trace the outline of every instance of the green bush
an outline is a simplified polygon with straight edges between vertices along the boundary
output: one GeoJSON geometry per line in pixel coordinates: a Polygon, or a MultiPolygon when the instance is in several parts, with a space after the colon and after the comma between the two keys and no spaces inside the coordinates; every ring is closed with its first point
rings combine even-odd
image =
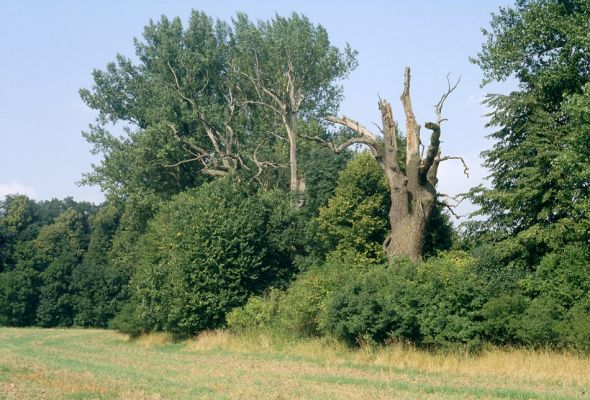
{"type": "Polygon", "coordinates": [[[549,298],[538,298],[531,301],[522,316],[521,325],[518,334],[523,343],[531,347],[559,347],[563,344],[559,329],[559,321],[564,317],[564,311],[563,307],[553,300],[549,298]]]}
{"type": "Polygon", "coordinates": [[[475,350],[481,346],[481,315],[480,310],[486,299],[471,270],[473,259],[464,252],[446,252],[437,257],[432,258],[418,266],[418,288],[421,300],[419,320],[422,345],[440,347],[464,346],[469,349],[475,350]]]}
{"type": "Polygon", "coordinates": [[[271,286],[281,286],[290,280],[293,270],[290,248],[292,241],[284,234],[285,228],[295,219],[288,196],[277,193],[252,193],[249,188],[228,178],[216,181],[178,195],[162,207],[155,219],[151,222],[142,247],[142,258],[132,282],[139,319],[147,330],[164,330],[179,334],[192,334],[199,331],[225,325],[225,314],[235,307],[243,305],[249,296],[262,293],[271,286]]]}
{"type": "Polygon", "coordinates": [[[557,329],[560,334],[562,343],[568,348],[575,349],[586,354],[590,353],[590,295],[586,300],[586,301],[575,306],[571,309],[569,311],[562,321],[558,324],[557,329]]]}
{"type": "Polygon", "coordinates": [[[417,322],[419,307],[415,281],[415,266],[407,262],[400,262],[392,267],[376,267],[355,278],[349,277],[345,285],[339,290],[334,292],[330,299],[327,320],[329,331],[335,336],[353,345],[368,341],[382,343],[389,338],[401,339],[415,342],[419,340],[419,326],[417,322]]]}
{"type": "Polygon", "coordinates": [[[328,329],[331,334],[352,344],[358,343],[359,340],[383,343],[389,339],[410,342],[420,346],[435,347],[445,347],[460,346],[474,349],[480,346],[481,316],[479,312],[484,298],[470,271],[471,258],[463,253],[450,252],[429,260],[421,264],[414,264],[407,261],[398,260],[386,268],[374,268],[361,275],[350,277],[340,289],[334,293],[329,302],[328,317],[328,329]]]}
{"type": "Polygon", "coordinates": [[[108,322],[108,328],[116,330],[120,332],[128,334],[132,337],[137,337],[144,332],[143,328],[145,324],[139,317],[136,304],[130,303],[126,303],[113,319],[108,322]]]}
{"type": "Polygon", "coordinates": [[[273,288],[263,295],[250,297],[247,303],[241,307],[236,308],[227,314],[226,319],[228,328],[237,332],[244,332],[252,329],[263,328],[272,329],[276,323],[279,313],[279,305],[281,300],[284,296],[284,292],[273,288]]]}
{"type": "Polygon", "coordinates": [[[516,293],[514,294],[505,294],[495,298],[490,299],[482,308],[483,328],[483,335],[485,339],[492,343],[500,345],[516,345],[522,343],[520,333],[522,322],[522,318],[527,306],[527,299],[521,294],[516,293]]]}
{"type": "Polygon", "coordinates": [[[313,266],[304,272],[300,273],[286,290],[272,290],[264,296],[252,297],[245,306],[236,309],[227,316],[228,327],[241,331],[256,327],[263,327],[273,331],[277,334],[287,338],[303,338],[320,336],[327,334],[327,312],[329,299],[338,291],[347,280],[365,271],[364,267],[352,263],[353,256],[337,256],[333,255],[322,266],[313,266]]]}

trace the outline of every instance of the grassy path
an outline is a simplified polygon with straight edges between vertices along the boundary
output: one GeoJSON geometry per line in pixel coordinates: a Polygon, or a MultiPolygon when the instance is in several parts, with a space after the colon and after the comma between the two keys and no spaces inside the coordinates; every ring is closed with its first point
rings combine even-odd
{"type": "Polygon", "coordinates": [[[181,343],[171,343],[163,336],[148,337],[137,341],[128,341],[125,336],[107,330],[77,330],[0,328],[0,399],[425,399],[576,399],[590,398],[590,361],[564,355],[504,353],[479,358],[434,356],[410,350],[362,351],[352,352],[344,348],[315,341],[286,344],[277,344],[262,336],[251,338],[235,338],[225,333],[209,334],[194,340],[181,343]]]}

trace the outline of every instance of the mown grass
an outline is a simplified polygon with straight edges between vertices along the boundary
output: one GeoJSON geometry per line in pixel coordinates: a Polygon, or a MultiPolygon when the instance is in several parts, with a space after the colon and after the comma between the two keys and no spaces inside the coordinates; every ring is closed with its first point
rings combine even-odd
{"type": "Polygon", "coordinates": [[[205,333],[194,339],[177,343],[168,335],[160,334],[129,340],[126,336],[107,330],[0,328],[0,399],[424,399],[563,399],[590,398],[590,360],[571,355],[541,351],[499,350],[488,351],[478,356],[433,354],[402,346],[394,345],[383,348],[367,347],[353,351],[340,343],[323,340],[284,342],[262,333],[253,333],[241,336],[219,331],[205,333]]]}

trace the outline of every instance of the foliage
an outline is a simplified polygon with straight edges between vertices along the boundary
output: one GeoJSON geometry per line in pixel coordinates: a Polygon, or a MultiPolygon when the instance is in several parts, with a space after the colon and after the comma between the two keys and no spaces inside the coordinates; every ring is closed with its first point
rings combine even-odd
{"type": "Polygon", "coordinates": [[[338,184],[334,196],[329,199],[327,206],[321,209],[317,220],[318,228],[318,240],[322,245],[324,254],[334,251],[353,251],[357,261],[361,263],[382,263],[386,260],[382,245],[388,232],[389,193],[385,179],[379,165],[369,153],[362,153],[350,161],[339,177],[338,184]]]}
{"type": "Polygon", "coordinates": [[[481,318],[478,313],[484,298],[470,271],[471,258],[461,253],[446,253],[417,266],[404,260],[396,261],[387,268],[371,269],[367,273],[349,280],[332,298],[329,304],[328,318],[329,332],[353,345],[368,341],[382,343],[391,340],[410,342],[419,346],[434,347],[465,346],[470,349],[476,349],[480,346],[481,318]]]}
{"type": "Polygon", "coordinates": [[[261,93],[272,93],[284,100],[295,99],[298,109],[284,110],[284,117],[295,118],[300,114],[302,121],[336,109],[343,91],[337,80],[343,78],[355,64],[354,53],[348,48],[343,52],[330,44],[326,31],[320,26],[313,25],[307,18],[294,14],[288,18],[277,17],[271,21],[254,24],[242,13],[231,24],[213,20],[202,12],[193,11],[185,28],[179,18],[169,19],[165,17],[145,27],[142,40],[135,40],[136,63],[123,56],[118,56],[116,63],[108,64],[106,70],[93,71],[94,84],[91,90],[83,89],[79,92],[85,103],[100,113],[96,122],[84,136],[93,146],[93,152],[104,157],[85,178],[86,183],[99,185],[110,195],[121,198],[140,192],[149,192],[167,198],[188,188],[196,187],[213,177],[238,172],[248,179],[255,179],[268,186],[278,182],[268,181],[268,169],[274,170],[288,158],[288,150],[280,139],[283,135],[282,118],[276,112],[278,108],[264,104],[261,93]],[[112,124],[126,126],[126,136],[117,137],[110,132],[112,124]],[[290,81],[286,81],[285,68],[290,72],[290,81]]]}
{"type": "Polygon", "coordinates": [[[418,342],[420,335],[417,320],[418,307],[415,286],[415,266],[410,263],[403,261],[391,268],[376,268],[354,279],[347,280],[342,288],[333,295],[329,302],[327,322],[329,332],[350,344],[357,345],[366,342],[374,342],[383,343],[387,340],[394,337],[398,339],[418,342]]]}
{"type": "Polygon", "coordinates": [[[196,190],[184,192],[165,204],[152,222],[145,240],[143,257],[134,278],[133,286],[140,318],[149,330],[166,330],[183,334],[188,334],[224,325],[226,313],[234,307],[244,304],[250,294],[260,294],[271,285],[281,285],[287,282],[293,272],[289,243],[282,228],[290,223],[289,200],[274,193],[253,195],[246,187],[230,179],[224,179],[207,184],[196,190]]]}
{"type": "MultiPolygon", "coordinates": [[[[498,232],[502,238],[532,229],[544,239],[558,247],[564,242],[580,239],[579,233],[587,234],[587,218],[580,219],[580,204],[588,204],[587,167],[580,153],[585,151],[583,146],[573,145],[580,137],[579,131],[584,130],[579,107],[584,85],[590,81],[590,52],[586,29],[590,16],[588,1],[520,0],[511,8],[502,8],[492,17],[491,30],[483,30],[487,40],[474,62],[481,67],[487,80],[502,80],[515,76],[520,89],[507,95],[489,95],[485,103],[492,108],[490,126],[499,128],[490,136],[494,141],[492,149],[483,153],[485,165],[491,172],[492,189],[477,188],[472,191],[473,201],[481,207],[480,214],[489,216],[482,228],[498,232]]],[[[538,256],[550,249],[540,250],[538,256]]]]}
{"type": "Polygon", "coordinates": [[[243,332],[259,328],[273,329],[277,322],[277,318],[279,314],[279,304],[284,296],[284,291],[272,288],[263,295],[250,297],[245,305],[235,308],[227,314],[226,319],[228,328],[234,331],[243,332]]]}
{"type": "Polygon", "coordinates": [[[36,320],[36,312],[39,299],[39,275],[37,271],[29,265],[22,264],[13,270],[0,273],[0,325],[13,326],[26,326],[33,325],[36,320]]]}
{"type": "Polygon", "coordinates": [[[354,254],[347,255],[335,254],[329,257],[325,264],[318,266],[312,266],[298,275],[296,279],[284,290],[273,289],[261,296],[252,296],[244,306],[233,310],[227,318],[229,328],[239,331],[245,331],[252,328],[260,327],[268,329],[285,338],[300,338],[317,337],[327,334],[327,317],[328,303],[332,295],[340,290],[341,286],[353,276],[363,273],[366,267],[357,265],[354,261],[354,254]]]}

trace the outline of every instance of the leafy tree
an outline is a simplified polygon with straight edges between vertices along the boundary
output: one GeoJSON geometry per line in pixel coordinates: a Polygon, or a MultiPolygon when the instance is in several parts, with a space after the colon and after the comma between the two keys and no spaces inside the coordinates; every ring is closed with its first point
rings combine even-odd
{"type": "Polygon", "coordinates": [[[93,90],[82,89],[79,94],[90,107],[99,111],[97,123],[84,135],[94,147],[92,151],[105,157],[85,179],[86,183],[99,185],[109,194],[127,198],[132,193],[148,192],[166,198],[185,189],[198,186],[210,177],[224,176],[231,172],[240,171],[251,178],[259,179],[264,169],[281,165],[280,151],[269,151],[268,147],[281,148],[282,129],[289,128],[292,168],[296,168],[296,128],[298,121],[336,108],[342,90],[334,81],[345,76],[354,63],[353,53],[347,49],[346,56],[329,43],[325,30],[310,23],[306,18],[295,15],[288,19],[277,17],[272,21],[255,25],[240,13],[233,26],[214,20],[200,12],[194,10],[185,29],[178,17],[170,21],[166,17],[145,27],[142,40],[135,41],[138,64],[121,55],[103,71],[95,70],[93,90]],[[111,124],[127,126],[127,136],[118,138],[108,131],[111,124]]]}
{"type": "Polygon", "coordinates": [[[243,85],[250,91],[246,95],[248,103],[261,107],[270,115],[271,127],[274,133],[286,138],[289,144],[290,188],[291,192],[304,191],[304,178],[298,169],[298,131],[300,123],[336,112],[342,96],[342,87],[336,83],[356,67],[356,53],[347,45],[343,51],[330,44],[327,32],[322,26],[315,26],[304,16],[294,13],[288,18],[276,16],[270,21],[251,22],[245,14],[238,14],[233,27],[235,44],[232,65],[237,71],[238,77],[243,78],[243,85]]]}
{"type": "Polygon", "coordinates": [[[277,192],[255,194],[242,184],[226,178],[183,193],[164,205],[150,225],[143,248],[142,259],[132,282],[139,319],[145,329],[166,330],[183,334],[191,334],[198,331],[223,325],[225,314],[232,308],[243,304],[249,295],[263,292],[267,287],[286,283],[292,273],[293,236],[290,230],[292,216],[286,212],[289,199],[277,192]]]}
{"type": "Polygon", "coordinates": [[[234,152],[245,133],[241,126],[231,124],[234,114],[240,111],[233,97],[227,74],[229,35],[229,26],[219,21],[215,22],[204,14],[194,11],[185,30],[179,18],[171,21],[165,17],[145,27],[142,40],[134,40],[138,64],[123,56],[117,56],[117,62],[108,64],[105,71],[95,70],[93,91],[82,89],[79,94],[90,107],[100,111],[97,123],[84,135],[94,146],[94,152],[104,154],[104,160],[84,179],[87,183],[98,184],[108,193],[123,196],[140,192],[156,193],[166,197],[202,183],[205,175],[223,175],[234,161],[238,161],[234,152]],[[117,138],[107,130],[110,123],[125,124],[129,127],[127,137],[117,138]]]}
{"type": "Polygon", "coordinates": [[[97,213],[89,218],[90,232],[88,248],[84,255],[83,262],[72,270],[70,289],[72,293],[73,309],[74,316],[73,325],[81,326],[106,327],[108,323],[120,310],[129,299],[127,287],[132,270],[126,271],[118,263],[114,263],[109,257],[112,247],[112,243],[118,228],[121,215],[121,209],[113,203],[104,203],[97,213]]]}
{"type": "Polygon", "coordinates": [[[318,219],[318,240],[321,244],[323,254],[331,251],[352,252],[360,263],[382,263],[386,260],[382,248],[382,244],[388,232],[387,219],[389,200],[387,185],[383,174],[374,158],[368,153],[362,153],[354,158],[340,174],[338,184],[334,197],[329,199],[327,207],[321,209],[318,219]]]}
{"type": "Polygon", "coordinates": [[[27,263],[23,262],[19,263],[14,269],[0,273],[0,325],[17,326],[26,326],[33,325],[36,320],[36,312],[39,299],[39,293],[40,279],[38,270],[35,268],[34,261],[32,260],[27,263]]]}
{"type": "Polygon", "coordinates": [[[37,322],[43,326],[72,326],[74,314],[74,305],[73,292],[71,286],[72,274],[74,270],[81,262],[88,245],[90,233],[87,216],[71,208],[59,216],[53,223],[42,228],[34,242],[36,252],[45,266],[41,273],[42,285],[40,289],[39,305],[37,309],[37,322]]]}
{"type": "Polygon", "coordinates": [[[492,18],[490,30],[483,30],[487,40],[474,62],[482,68],[486,82],[514,77],[519,84],[519,89],[507,95],[489,94],[485,103],[492,108],[489,125],[499,129],[490,136],[495,141],[492,149],[483,153],[485,165],[491,172],[491,189],[479,187],[472,191],[472,199],[481,207],[480,212],[488,217],[481,230],[491,230],[501,237],[521,234],[532,229],[539,238],[540,247],[536,251],[540,256],[552,247],[573,239],[577,236],[567,225],[580,220],[580,204],[587,202],[587,171],[578,152],[584,148],[574,145],[576,133],[585,128],[579,118],[567,114],[574,113],[584,86],[590,79],[590,50],[586,27],[590,20],[590,8],[587,0],[520,0],[512,7],[501,8],[492,18]]]}

